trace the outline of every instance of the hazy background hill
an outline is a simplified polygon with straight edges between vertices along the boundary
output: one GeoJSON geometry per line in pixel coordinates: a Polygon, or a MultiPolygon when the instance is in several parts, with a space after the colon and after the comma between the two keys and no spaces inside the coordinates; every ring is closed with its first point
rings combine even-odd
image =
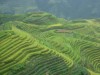
{"type": "Polygon", "coordinates": [[[60,17],[72,19],[75,18],[99,18],[100,16],[100,0],[0,0],[0,13],[4,13],[17,14],[29,12],[38,11],[44,11],[52,13],[57,16],[60,17]]]}

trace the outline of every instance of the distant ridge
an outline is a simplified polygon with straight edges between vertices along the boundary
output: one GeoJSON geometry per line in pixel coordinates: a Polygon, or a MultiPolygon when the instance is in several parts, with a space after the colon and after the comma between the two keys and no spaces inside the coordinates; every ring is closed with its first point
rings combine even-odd
{"type": "Polygon", "coordinates": [[[44,0],[46,1],[42,0],[16,0],[18,1],[14,0],[0,0],[0,13],[11,14],[18,14],[30,12],[39,11],[48,12],[53,14],[59,17],[69,19],[77,19],[82,18],[87,19],[96,18],[100,18],[100,0],[44,0]]]}

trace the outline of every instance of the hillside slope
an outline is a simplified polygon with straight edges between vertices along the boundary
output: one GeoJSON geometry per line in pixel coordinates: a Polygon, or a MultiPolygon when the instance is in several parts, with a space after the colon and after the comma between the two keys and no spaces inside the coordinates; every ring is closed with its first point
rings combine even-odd
{"type": "Polygon", "coordinates": [[[0,64],[0,75],[100,75],[100,23],[100,19],[90,19],[70,20],[66,20],[61,18],[57,18],[57,17],[47,13],[39,12],[38,13],[34,12],[36,13],[31,13],[20,15],[5,15],[1,14],[0,17],[0,64]]]}

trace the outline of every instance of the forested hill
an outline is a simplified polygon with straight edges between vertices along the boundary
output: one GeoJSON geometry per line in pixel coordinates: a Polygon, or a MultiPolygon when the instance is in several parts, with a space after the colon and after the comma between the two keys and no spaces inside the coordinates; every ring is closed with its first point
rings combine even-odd
{"type": "Polygon", "coordinates": [[[0,0],[0,13],[5,13],[16,14],[29,12],[38,11],[42,11],[49,12],[59,17],[68,18],[68,19],[72,18],[70,19],[77,18],[99,18],[100,16],[100,0],[0,0]]]}

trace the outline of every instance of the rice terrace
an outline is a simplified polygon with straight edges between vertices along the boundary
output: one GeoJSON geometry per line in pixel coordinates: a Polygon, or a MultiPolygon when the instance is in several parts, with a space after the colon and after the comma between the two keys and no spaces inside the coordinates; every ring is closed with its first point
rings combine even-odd
{"type": "Polygon", "coordinates": [[[74,20],[67,20],[60,18],[58,18],[50,14],[41,12],[37,12],[39,13],[29,13],[22,15],[0,15],[0,62],[0,75],[100,75],[100,24],[99,19],[94,19],[74,20]]]}
{"type": "Polygon", "coordinates": [[[100,0],[0,0],[0,75],[100,75],[100,0]]]}

